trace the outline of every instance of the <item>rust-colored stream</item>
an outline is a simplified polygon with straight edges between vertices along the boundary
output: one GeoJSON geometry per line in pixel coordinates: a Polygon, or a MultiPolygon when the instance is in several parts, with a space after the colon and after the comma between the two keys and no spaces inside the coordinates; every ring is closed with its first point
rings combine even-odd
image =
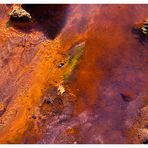
{"type": "Polygon", "coordinates": [[[36,17],[36,22],[27,25],[19,24],[8,24],[9,17],[8,15],[16,5],[0,5],[0,71],[0,143],[103,143],[145,143],[148,139],[148,81],[147,77],[148,75],[148,46],[147,41],[141,40],[139,34],[135,34],[133,30],[136,25],[141,23],[148,15],[148,5],[142,5],[73,5],[44,5],[32,7],[22,6],[36,17]],[[43,14],[39,14],[37,7],[39,7],[43,14]],[[44,15],[45,19],[39,19],[44,15]],[[50,9],[49,14],[46,12],[50,9]]]}

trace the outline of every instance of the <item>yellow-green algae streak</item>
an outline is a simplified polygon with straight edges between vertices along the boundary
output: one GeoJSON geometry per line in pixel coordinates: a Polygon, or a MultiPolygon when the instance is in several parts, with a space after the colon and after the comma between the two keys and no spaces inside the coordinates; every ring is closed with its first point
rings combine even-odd
{"type": "Polygon", "coordinates": [[[80,57],[82,56],[85,45],[85,42],[83,42],[81,43],[76,45],[72,48],[70,49],[68,59],[66,65],[67,68],[65,68],[66,70],[64,76],[64,81],[67,81],[68,80],[70,75],[77,64],[80,57]]]}

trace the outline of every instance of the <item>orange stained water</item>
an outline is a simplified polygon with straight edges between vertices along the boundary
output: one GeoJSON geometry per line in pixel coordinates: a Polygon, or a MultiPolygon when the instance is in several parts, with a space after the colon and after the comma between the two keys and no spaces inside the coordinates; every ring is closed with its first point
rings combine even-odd
{"type": "MultiPolygon", "coordinates": [[[[139,139],[137,130],[141,125],[135,122],[135,117],[137,121],[142,117],[137,116],[137,111],[147,104],[145,102],[147,95],[147,73],[147,43],[139,38],[138,34],[133,33],[134,24],[141,23],[147,16],[148,10],[146,5],[103,5],[68,5],[64,7],[66,15],[61,15],[63,21],[65,22],[60,30],[56,35],[54,39],[50,39],[46,36],[41,24],[32,24],[32,28],[27,32],[22,29],[19,29],[12,26],[6,28],[6,24],[9,18],[8,14],[13,8],[4,5],[0,5],[1,14],[0,19],[1,24],[0,29],[1,33],[0,38],[1,60],[0,89],[1,96],[0,101],[6,106],[6,110],[0,117],[1,124],[0,139],[0,143],[91,143],[139,143],[139,139]],[[64,102],[64,106],[59,107],[63,112],[61,116],[57,115],[51,118],[46,116],[45,126],[40,130],[38,125],[30,116],[37,115],[39,106],[44,96],[48,96],[48,90],[54,86],[57,87],[62,84],[66,88],[66,93],[63,97],[64,102]],[[67,65],[59,69],[57,66],[61,61],[67,61],[69,51],[76,45],[80,45],[81,43],[85,43],[82,56],[80,57],[76,66],[71,70],[72,67],[67,65]],[[61,124],[55,123],[65,112],[67,105],[72,111],[69,116],[68,121],[61,124]],[[64,81],[64,74],[70,75],[68,82],[64,81]],[[121,93],[129,99],[127,102],[121,93]],[[71,98],[72,105],[68,104],[71,98]],[[66,94],[69,98],[66,100],[66,94]]],[[[48,113],[52,110],[47,109],[48,113]]],[[[57,23],[55,20],[51,23],[57,23]]],[[[42,25],[47,28],[46,24],[42,25]]]]}

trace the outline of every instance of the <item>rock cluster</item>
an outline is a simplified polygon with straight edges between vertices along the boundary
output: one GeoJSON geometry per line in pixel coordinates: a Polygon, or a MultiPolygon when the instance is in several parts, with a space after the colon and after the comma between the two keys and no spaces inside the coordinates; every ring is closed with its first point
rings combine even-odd
{"type": "Polygon", "coordinates": [[[11,21],[20,22],[30,22],[32,19],[31,15],[29,14],[31,13],[29,13],[25,10],[22,8],[14,8],[10,14],[8,15],[10,15],[10,19],[11,21]]]}

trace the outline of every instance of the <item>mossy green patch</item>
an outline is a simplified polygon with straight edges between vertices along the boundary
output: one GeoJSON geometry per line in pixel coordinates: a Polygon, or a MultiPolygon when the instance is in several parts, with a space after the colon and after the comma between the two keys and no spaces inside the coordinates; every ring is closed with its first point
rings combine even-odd
{"type": "Polygon", "coordinates": [[[64,82],[67,82],[69,79],[69,75],[68,74],[66,75],[65,73],[64,78],[64,82]]]}
{"type": "Polygon", "coordinates": [[[80,57],[82,56],[85,45],[84,41],[83,43],[81,43],[75,46],[71,49],[68,57],[67,68],[67,69],[64,76],[64,81],[68,81],[70,75],[77,64],[80,57]]]}
{"type": "Polygon", "coordinates": [[[12,27],[11,26],[11,21],[9,20],[6,24],[6,28],[12,27]]]}
{"type": "Polygon", "coordinates": [[[72,48],[72,52],[73,52],[70,56],[69,54],[68,60],[69,65],[70,63],[72,70],[74,68],[82,54],[83,54],[84,44],[85,43],[80,43],[82,44],[76,45],[76,46],[72,48]]]}

